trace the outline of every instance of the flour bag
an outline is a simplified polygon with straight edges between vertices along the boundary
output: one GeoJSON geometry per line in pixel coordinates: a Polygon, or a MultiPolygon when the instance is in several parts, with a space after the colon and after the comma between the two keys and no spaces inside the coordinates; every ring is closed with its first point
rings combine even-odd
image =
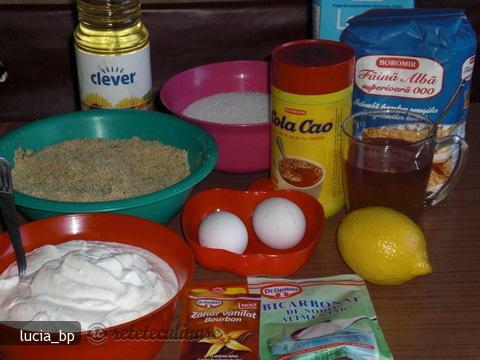
{"type": "MultiPolygon", "coordinates": [[[[379,9],[368,11],[349,20],[349,25],[342,33],[341,40],[355,49],[356,63],[352,113],[368,110],[389,109],[387,108],[410,110],[424,115],[434,121],[438,122],[437,137],[455,134],[464,137],[465,128],[476,49],[476,35],[463,11],[459,9],[379,9]]],[[[428,185],[427,192],[433,192],[439,189],[449,177],[458,156],[456,150],[447,147],[436,153],[428,185]]],[[[400,140],[408,140],[410,136],[406,135],[400,140]]]]}

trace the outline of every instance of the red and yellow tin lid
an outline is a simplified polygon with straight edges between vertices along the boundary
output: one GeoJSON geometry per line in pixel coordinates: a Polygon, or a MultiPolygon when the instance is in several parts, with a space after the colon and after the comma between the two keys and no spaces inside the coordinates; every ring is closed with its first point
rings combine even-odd
{"type": "Polygon", "coordinates": [[[353,84],[354,70],[354,56],[355,52],[353,48],[340,42],[327,40],[306,39],[286,43],[275,48],[272,54],[272,85],[281,90],[291,93],[305,95],[320,95],[332,93],[343,90],[353,84]]]}

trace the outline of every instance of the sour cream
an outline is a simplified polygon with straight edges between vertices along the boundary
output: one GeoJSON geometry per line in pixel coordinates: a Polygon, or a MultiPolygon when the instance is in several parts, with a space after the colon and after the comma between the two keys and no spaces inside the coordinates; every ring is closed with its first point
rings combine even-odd
{"type": "Polygon", "coordinates": [[[174,271],[165,261],[144,249],[124,244],[96,241],[73,240],[57,245],[45,245],[27,254],[27,271],[25,277],[19,280],[16,263],[11,264],[0,276],[0,320],[11,321],[79,321],[83,330],[87,330],[93,323],[101,323],[106,327],[128,322],[151,312],[169,301],[178,292],[178,284],[174,271]]]}

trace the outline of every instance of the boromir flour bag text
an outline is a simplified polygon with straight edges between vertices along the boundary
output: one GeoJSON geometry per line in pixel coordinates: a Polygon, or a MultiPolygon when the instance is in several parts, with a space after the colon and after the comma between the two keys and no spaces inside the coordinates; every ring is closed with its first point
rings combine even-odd
{"type": "MultiPolygon", "coordinates": [[[[437,134],[440,138],[449,134],[464,136],[472,75],[474,66],[476,47],[476,35],[463,11],[458,9],[384,9],[370,11],[349,20],[349,25],[342,34],[341,40],[355,49],[356,58],[352,113],[368,110],[392,109],[410,110],[424,115],[439,123],[437,134]]],[[[457,155],[450,150],[443,150],[436,153],[427,191],[435,191],[444,183],[450,174],[455,163],[457,155]]]]}

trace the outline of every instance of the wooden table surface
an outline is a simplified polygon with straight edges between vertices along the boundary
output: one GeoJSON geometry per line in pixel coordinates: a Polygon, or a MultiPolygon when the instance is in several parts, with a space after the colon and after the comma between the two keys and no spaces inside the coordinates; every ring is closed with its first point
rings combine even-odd
{"type": "MultiPolygon", "coordinates": [[[[470,148],[470,153],[467,168],[460,181],[451,194],[437,206],[425,209],[417,222],[424,232],[428,242],[428,251],[433,270],[433,274],[409,281],[406,285],[390,287],[367,284],[382,329],[395,359],[480,359],[480,137],[480,104],[472,104],[470,111],[466,137],[470,148]]],[[[338,224],[345,215],[343,211],[328,220],[321,240],[313,256],[303,268],[291,277],[302,278],[328,276],[351,273],[338,254],[335,241],[335,234],[338,224]]],[[[256,179],[268,176],[267,172],[251,174],[233,174],[213,172],[202,183],[195,187],[194,192],[216,187],[245,189],[256,179]]],[[[209,271],[197,265],[193,280],[231,280],[242,281],[242,279],[229,274],[209,271]]],[[[178,342],[167,342],[157,359],[176,359],[178,355],[178,342]]],[[[10,131],[22,123],[0,123],[0,135],[10,131]]],[[[167,225],[180,233],[179,214],[167,225]]]]}

